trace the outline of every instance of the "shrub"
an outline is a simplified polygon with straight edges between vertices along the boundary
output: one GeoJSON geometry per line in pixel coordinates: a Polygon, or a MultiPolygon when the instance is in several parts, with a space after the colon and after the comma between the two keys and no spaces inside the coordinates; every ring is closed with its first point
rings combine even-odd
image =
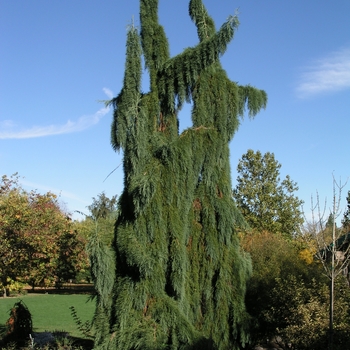
{"type": "Polygon", "coordinates": [[[10,317],[6,323],[7,333],[4,340],[5,344],[15,342],[19,345],[25,345],[29,338],[29,336],[32,332],[32,317],[30,312],[25,304],[21,301],[16,302],[13,307],[10,311],[10,317]]]}
{"type": "MultiPolygon", "coordinates": [[[[263,313],[272,330],[283,339],[284,343],[292,344],[292,349],[305,350],[309,349],[318,350],[324,350],[328,341],[329,321],[329,289],[327,284],[314,279],[310,282],[306,282],[301,278],[291,275],[284,279],[276,279],[276,285],[271,291],[271,304],[267,306],[263,313]]],[[[334,336],[333,349],[344,349],[350,342],[350,290],[340,277],[336,284],[334,310],[334,336]]]]}

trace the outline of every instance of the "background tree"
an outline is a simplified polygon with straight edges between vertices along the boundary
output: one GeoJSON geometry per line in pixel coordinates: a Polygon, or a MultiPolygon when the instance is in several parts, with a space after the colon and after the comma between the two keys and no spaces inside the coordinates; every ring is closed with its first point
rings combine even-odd
{"type": "MultiPolygon", "coordinates": [[[[284,279],[277,279],[273,287],[270,291],[271,304],[265,305],[263,313],[266,321],[271,325],[275,324],[275,336],[277,333],[282,341],[282,348],[291,348],[286,344],[292,344],[292,349],[309,350],[307,349],[320,350],[324,350],[327,346],[328,331],[329,327],[328,321],[329,309],[328,305],[329,297],[329,290],[328,283],[321,279],[317,279],[305,280],[293,274],[284,279]]],[[[333,349],[342,349],[347,348],[350,341],[350,334],[349,330],[350,320],[350,290],[342,279],[338,279],[335,285],[337,297],[335,301],[334,326],[334,334],[333,349]]]]}
{"type": "Polygon", "coordinates": [[[35,191],[27,192],[22,189],[18,183],[18,178],[14,177],[8,178],[3,175],[1,184],[0,203],[0,274],[2,287],[6,287],[10,281],[19,281],[27,283],[34,287],[38,285],[51,285],[60,278],[59,273],[65,269],[71,271],[69,278],[73,278],[84,262],[84,253],[83,242],[79,243],[78,238],[73,232],[70,218],[62,211],[55,195],[49,192],[45,194],[40,194],[35,191]],[[73,264],[73,260],[78,257],[83,260],[73,264]],[[70,244],[65,244],[68,236],[70,244]],[[71,254],[76,257],[66,258],[71,254]]]}
{"type": "Polygon", "coordinates": [[[21,230],[23,231],[27,248],[26,251],[26,257],[28,269],[25,279],[27,283],[34,287],[39,285],[44,286],[49,286],[54,284],[57,278],[56,270],[60,247],[59,244],[61,237],[66,231],[69,231],[69,218],[61,212],[59,205],[54,194],[48,193],[43,195],[35,192],[28,193],[28,205],[29,209],[27,217],[21,216],[22,225],[21,230]]]}
{"type": "Polygon", "coordinates": [[[20,219],[22,214],[28,210],[27,203],[27,197],[18,189],[18,178],[17,174],[15,174],[9,178],[4,175],[1,180],[0,187],[0,287],[2,288],[4,296],[6,296],[8,288],[16,281],[18,276],[22,276],[26,274],[26,263],[25,259],[26,253],[26,247],[23,233],[20,229],[20,219]]]}
{"type": "Polygon", "coordinates": [[[77,232],[83,237],[88,241],[92,235],[98,234],[103,242],[108,245],[111,245],[112,243],[114,232],[114,227],[117,216],[117,196],[107,197],[104,192],[103,192],[92,198],[92,202],[87,208],[89,214],[81,213],[86,218],[83,220],[74,222],[74,227],[77,232]]]}
{"type": "MultiPolygon", "coordinates": [[[[81,213],[85,217],[84,220],[76,221],[73,222],[74,231],[78,233],[78,236],[86,242],[88,242],[87,249],[90,261],[88,269],[83,269],[79,275],[80,278],[86,281],[90,281],[92,276],[95,276],[95,282],[96,282],[98,278],[96,268],[97,264],[95,255],[100,251],[101,255],[98,261],[101,261],[103,255],[107,254],[114,254],[110,252],[114,234],[114,227],[117,215],[117,196],[107,197],[104,192],[103,192],[92,198],[92,204],[87,207],[89,214],[81,213]]],[[[98,289],[99,283],[95,283],[96,288],[98,289]]]]}
{"type": "Polygon", "coordinates": [[[87,207],[90,213],[91,217],[95,220],[102,218],[104,219],[116,212],[117,208],[117,195],[111,197],[113,198],[109,198],[105,195],[104,191],[97,196],[97,198],[93,197],[93,201],[92,204],[87,207]]]}
{"type": "Polygon", "coordinates": [[[350,232],[350,191],[348,191],[347,198],[346,197],[347,203],[347,207],[344,213],[344,217],[343,218],[342,223],[344,230],[350,232]]]}
{"type": "Polygon", "coordinates": [[[104,260],[103,248],[92,251],[91,258],[95,263],[95,283],[98,297],[95,318],[96,348],[113,349],[157,349],[204,348],[235,349],[248,341],[246,326],[247,316],[244,303],[246,283],[250,268],[250,261],[239,246],[236,229],[243,220],[232,199],[228,144],[237,130],[246,106],[251,117],[266,106],[267,97],[265,92],[249,86],[241,86],[229,80],[219,61],[239,24],[237,17],[231,16],[217,31],[201,0],[190,0],[189,13],[197,28],[200,44],[170,59],[166,36],[158,21],[158,0],[140,0],[141,35],[132,25],[128,32],[124,85],[119,95],[110,102],[114,108],[114,118],[112,124],[112,145],[115,150],[123,149],[124,190],[120,198],[115,232],[114,249],[116,261],[113,267],[109,256],[104,260]],[[192,126],[179,135],[177,114],[185,101],[193,101],[192,126]],[[150,76],[150,92],[141,94],[141,57],[142,53],[150,76]],[[115,282],[111,289],[111,271],[115,282]],[[104,278],[108,283],[100,283],[104,278]]]}
{"type": "Polygon", "coordinates": [[[313,202],[313,198],[311,198],[311,205],[312,219],[307,226],[307,233],[312,236],[316,243],[317,247],[316,256],[322,264],[325,276],[329,279],[329,337],[328,348],[333,350],[334,344],[334,316],[335,294],[335,286],[337,278],[342,275],[349,266],[350,258],[350,237],[344,229],[344,226],[337,229],[336,221],[342,213],[340,205],[342,191],[346,185],[337,182],[333,175],[333,190],[332,205],[328,219],[325,219],[326,203],[322,210],[318,194],[316,198],[316,203],[313,202]]]}
{"type": "Polygon", "coordinates": [[[273,153],[268,152],[263,155],[258,151],[249,150],[242,157],[237,167],[238,175],[237,180],[237,184],[233,191],[233,196],[245,219],[251,227],[261,231],[266,231],[274,233],[283,233],[291,236],[300,231],[300,228],[303,222],[303,217],[301,209],[303,202],[296,197],[295,193],[298,189],[297,184],[287,175],[285,179],[281,181],[280,176],[280,171],[281,165],[275,158],[273,153]]]}
{"type": "Polygon", "coordinates": [[[55,264],[56,286],[60,287],[63,283],[77,278],[77,276],[88,276],[89,264],[86,249],[87,240],[75,230],[71,226],[69,230],[65,230],[59,238],[58,245],[59,249],[59,253],[55,264]]]}
{"type": "MultiPolygon", "coordinates": [[[[302,284],[310,285],[313,278],[323,281],[322,270],[313,259],[313,251],[311,247],[298,239],[291,239],[279,233],[271,233],[266,231],[260,232],[254,231],[241,233],[241,243],[244,250],[249,253],[252,259],[253,271],[252,278],[248,281],[246,300],[247,309],[252,317],[253,330],[252,332],[255,343],[264,342],[268,339],[272,339],[281,333],[283,329],[286,325],[274,316],[274,310],[284,310],[286,307],[281,300],[272,295],[272,290],[274,289],[283,293],[284,284],[289,284],[291,279],[295,279],[302,284]],[[306,254],[309,248],[310,252],[306,254]]],[[[300,305],[305,301],[300,300],[300,305]]]]}
{"type": "MultiPolygon", "coordinates": [[[[329,324],[328,320],[329,310],[329,283],[323,272],[322,264],[315,258],[315,242],[310,240],[306,241],[300,236],[292,238],[276,233],[249,231],[241,234],[242,247],[251,255],[253,267],[253,274],[248,283],[246,301],[247,308],[252,318],[252,332],[254,344],[259,344],[263,347],[272,347],[275,342],[274,347],[286,349],[306,349],[322,350],[326,347],[329,324]],[[268,339],[270,340],[270,344],[266,344],[268,339]]],[[[337,296],[335,300],[334,327],[335,332],[334,349],[343,349],[350,341],[349,325],[350,319],[350,290],[340,277],[335,285],[335,292],[337,296]]]]}

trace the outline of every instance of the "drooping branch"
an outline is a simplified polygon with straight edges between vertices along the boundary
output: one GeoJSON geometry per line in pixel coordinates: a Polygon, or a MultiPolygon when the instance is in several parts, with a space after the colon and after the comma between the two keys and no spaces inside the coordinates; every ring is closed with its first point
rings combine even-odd
{"type": "Polygon", "coordinates": [[[203,0],[191,0],[189,4],[189,14],[192,20],[196,24],[198,36],[201,41],[208,39],[215,34],[216,30],[215,29],[215,25],[213,19],[209,15],[202,1],[203,0]]]}
{"type": "Polygon", "coordinates": [[[249,117],[254,117],[262,108],[265,109],[267,104],[267,95],[264,90],[260,90],[256,88],[249,85],[244,86],[239,86],[240,103],[239,106],[239,115],[243,116],[246,106],[248,110],[249,117]]]}
{"type": "Polygon", "coordinates": [[[140,0],[140,12],[141,30],[140,34],[141,38],[142,46],[146,67],[148,68],[150,75],[150,79],[151,91],[157,90],[156,81],[157,72],[170,57],[169,50],[169,45],[163,27],[159,24],[158,15],[158,0],[140,0]]]}
{"type": "Polygon", "coordinates": [[[227,21],[223,24],[218,32],[213,35],[207,40],[200,42],[195,48],[187,48],[184,52],[165,62],[158,74],[158,79],[159,95],[166,113],[175,113],[178,108],[179,110],[185,101],[190,101],[191,97],[191,93],[201,73],[206,69],[218,61],[220,56],[223,55],[227,48],[227,46],[234,36],[234,32],[239,23],[236,16],[230,16],[227,21]]]}
{"type": "Polygon", "coordinates": [[[125,69],[123,84],[123,87],[118,96],[110,101],[114,108],[114,115],[111,128],[111,143],[114,150],[124,149],[126,147],[127,137],[134,125],[139,111],[139,108],[142,69],[141,60],[141,48],[139,35],[135,27],[131,27],[128,32],[127,37],[127,47],[125,69]]]}

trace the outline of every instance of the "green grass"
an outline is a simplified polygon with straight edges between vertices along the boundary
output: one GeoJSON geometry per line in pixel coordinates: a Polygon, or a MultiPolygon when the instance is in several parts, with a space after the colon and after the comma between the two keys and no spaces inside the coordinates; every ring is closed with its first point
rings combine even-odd
{"type": "Polygon", "coordinates": [[[84,322],[92,319],[95,304],[94,301],[88,301],[89,296],[85,294],[62,295],[54,294],[33,295],[29,294],[28,295],[17,297],[0,298],[0,331],[4,329],[4,325],[9,317],[9,313],[14,304],[20,300],[22,300],[31,312],[34,332],[53,331],[64,331],[75,337],[84,337],[79,331],[76,324],[71,315],[70,306],[74,306],[81,321],[84,322]]]}

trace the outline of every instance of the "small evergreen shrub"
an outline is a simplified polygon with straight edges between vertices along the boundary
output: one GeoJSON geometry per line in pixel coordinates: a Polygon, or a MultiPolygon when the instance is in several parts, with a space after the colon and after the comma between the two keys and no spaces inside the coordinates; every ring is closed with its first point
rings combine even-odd
{"type": "Polygon", "coordinates": [[[31,314],[29,310],[22,300],[16,302],[13,307],[10,311],[10,317],[6,323],[7,333],[4,340],[5,344],[15,342],[19,345],[23,345],[29,340],[29,336],[32,332],[32,318],[31,314]]]}

